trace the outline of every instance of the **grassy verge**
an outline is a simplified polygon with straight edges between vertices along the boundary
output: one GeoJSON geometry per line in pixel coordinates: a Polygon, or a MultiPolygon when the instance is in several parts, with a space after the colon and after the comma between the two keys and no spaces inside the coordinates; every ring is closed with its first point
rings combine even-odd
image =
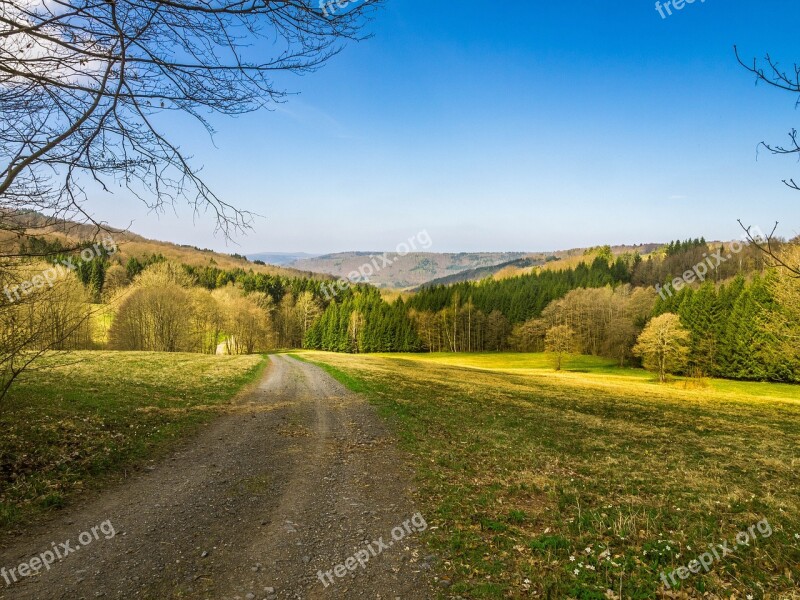
{"type": "Polygon", "coordinates": [[[94,488],[147,459],[151,459],[166,451],[174,440],[183,438],[211,419],[244,386],[258,377],[266,364],[260,356],[222,357],[187,354],[100,352],[80,352],[68,357],[70,364],[64,364],[64,357],[45,359],[36,371],[28,374],[20,380],[0,409],[0,531],[7,532],[68,503],[83,491],[94,488]]]}
{"type": "Polygon", "coordinates": [[[420,497],[432,525],[428,541],[443,559],[439,574],[452,580],[451,592],[470,598],[522,597],[600,599],[627,598],[796,598],[800,578],[800,504],[797,497],[800,436],[800,387],[710,380],[700,383],[678,380],[661,386],[640,370],[620,370],[582,358],[574,372],[555,373],[545,368],[541,355],[353,356],[307,352],[306,358],[323,364],[340,382],[366,394],[394,425],[407,449],[418,458],[420,497]],[[690,563],[716,544],[726,544],[734,552],[682,580],[678,573],[668,590],[660,577],[690,563]],[[753,529],[747,546],[736,546],[736,536],[761,522],[763,530],[753,529]]]}

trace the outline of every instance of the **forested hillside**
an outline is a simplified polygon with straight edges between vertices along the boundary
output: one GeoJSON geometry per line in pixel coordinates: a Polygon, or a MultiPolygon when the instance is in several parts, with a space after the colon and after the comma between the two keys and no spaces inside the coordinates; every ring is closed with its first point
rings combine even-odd
{"type": "Polygon", "coordinates": [[[766,266],[763,255],[753,246],[736,243],[711,246],[701,239],[673,242],[644,259],[635,253],[615,257],[607,247],[589,264],[582,262],[569,269],[541,269],[524,276],[424,287],[406,299],[398,298],[390,307],[373,292],[347,296],[330,304],[304,341],[307,348],[346,352],[403,351],[459,352],[512,350],[525,351],[547,351],[548,332],[560,327],[570,331],[568,345],[576,352],[613,358],[621,364],[640,362],[633,350],[638,338],[653,317],[675,312],[690,335],[685,359],[675,370],[682,373],[757,380],[798,381],[800,376],[797,346],[792,344],[800,330],[796,300],[790,296],[794,283],[790,277],[766,266]],[[684,274],[703,264],[704,282],[696,281],[678,290],[671,287],[675,274],[684,274]]]}
{"type": "MultiPolygon", "coordinates": [[[[570,259],[572,267],[560,268],[555,260],[524,275],[428,286],[387,302],[377,288],[363,283],[332,286],[330,281],[289,271],[265,272],[252,263],[225,269],[212,258],[203,264],[184,264],[159,253],[135,255],[121,252],[115,242],[106,247],[86,242],[70,249],[58,239],[32,237],[23,250],[30,255],[46,255],[46,260],[27,262],[19,277],[36,281],[37,273],[54,272],[53,284],[7,289],[3,300],[14,323],[12,338],[28,341],[28,348],[149,350],[241,354],[288,348],[304,348],[356,353],[381,352],[474,352],[510,350],[575,352],[612,358],[622,365],[640,363],[645,357],[636,353],[637,341],[656,316],[676,314],[687,333],[687,348],[678,348],[673,372],[756,380],[799,381],[797,300],[792,294],[793,280],[778,269],[770,268],[757,248],[739,243],[708,245],[702,238],[672,243],[642,258],[637,252],[615,253],[608,247],[586,250],[585,261],[570,259]],[[674,279],[694,270],[703,276],[686,284],[674,279]],[[37,323],[32,330],[19,323],[37,323]]],[[[794,244],[784,250],[796,253],[794,244]]]]}

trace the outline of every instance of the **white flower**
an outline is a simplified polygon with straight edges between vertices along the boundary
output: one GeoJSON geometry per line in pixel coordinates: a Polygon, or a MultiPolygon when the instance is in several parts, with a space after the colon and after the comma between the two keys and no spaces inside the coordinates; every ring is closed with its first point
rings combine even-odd
{"type": "Polygon", "coordinates": [[[746,600],[753,600],[753,598],[754,598],[752,594],[747,594],[746,598],[748,599],[746,600]]]}
{"type": "Polygon", "coordinates": [[[573,562],[576,560],[575,556],[570,556],[569,559],[572,563],[573,562]]]}
{"type": "Polygon", "coordinates": [[[795,539],[800,539],[800,533],[795,533],[794,535],[795,539]]]}
{"type": "Polygon", "coordinates": [[[576,568],[576,569],[573,571],[575,576],[579,575],[579,569],[576,568]]]}

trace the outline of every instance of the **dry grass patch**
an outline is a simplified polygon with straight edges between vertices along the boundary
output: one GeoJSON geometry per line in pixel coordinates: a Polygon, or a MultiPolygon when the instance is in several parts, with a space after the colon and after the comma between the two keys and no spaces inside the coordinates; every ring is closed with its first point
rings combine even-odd
{"type": "Polygon", "coordinates": [[[701,598],[791,598],[800,577],[800,480],[796,469],[800,444],[800,391],[799,387],[708,380],[706,385],[656,384],[648,374],[583,357],[573,359],[574,372],[552,373],[542,355],[416,355],[356,356],[308,352],[304,357],[324,363],[345,384],[366,394],[395,427],[408,450],[418,458],[421,498],[433,526],[428,540],[442,559],[438,575],[452,579],[452,592],[468,598],[701,598]],[[712,544],[725,542],[762,519],[768,519],[774,534],[714,564],[710,572],[694,575],[668,594],[658,576],[686,564],[712,544]]]}

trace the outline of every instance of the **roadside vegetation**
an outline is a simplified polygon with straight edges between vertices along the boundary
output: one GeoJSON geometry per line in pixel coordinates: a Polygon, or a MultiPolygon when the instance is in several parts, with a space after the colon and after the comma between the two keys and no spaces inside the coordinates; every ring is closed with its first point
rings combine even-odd
{"type": "Polygon", "coordinates": [[[170,354],[110,352],[76,352],[68,355],[50,354],[38,362],[37,369],[22,376],[7,397],[0,414],[0,534],[16,529],[53,510],[70,504],[82,494],[103,484],[126,477],[131,471],[160,456],[222,411],[239,389],[259,376],[265,364],[262,356],[211,357],[193,354],[170,354]]]}
{"type": "Polygon", "coordinates": [[[346,385],[366,395],[389,421],[418,465],[419,503],[431,526],[427,540],[439,558],[436,575],[450,582],[449,593],[471,598],[506,598],[510,597],[603,599],[700,598],[795,598],[800,576],[800,510],[797,448],[800,444],[800,388],[793,385],[675,377],[664,384],[645,370],[615,368],[613,360],[582,356],[565,358],[561,372],[554,372],[551,354],[467,354],[349,355],[312,352],[301,356],[319,363],[346,385]],[[667,590],[659,577],[689,563],[714,544],[731,543],[737,533],[767,519],[774,533],[728,556],[667,590]]]}

